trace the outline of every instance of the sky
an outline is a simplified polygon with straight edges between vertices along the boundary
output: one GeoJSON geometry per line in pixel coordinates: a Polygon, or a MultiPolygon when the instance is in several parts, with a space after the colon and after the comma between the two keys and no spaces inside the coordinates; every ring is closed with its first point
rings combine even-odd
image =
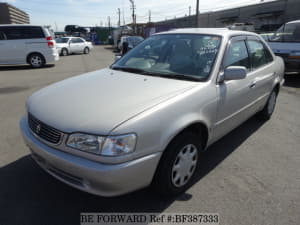
{"type": "MultiPolygon", "coordinates": [[[[65,26],[65,25],[96,26],[108,26],[108,17],[110,17],[112,26],[116,26],[118,23],[118,8],[120,8],[121,14],[121,26],[125,21],[125,24],[132,22],[131,11],[131,5],[130,0],[0,0],[0,2],[7,2],[28,13],[32,24],[39,25],[51,25],[55,31],[63,31],[65,26]]],[[[189,7],[191,7],[191,14],[195,14],[196,10],[196,0],[134,0],[136,7],[137,22],[148,22],[149,18],[149,12],[151,9],[151,22],[159,21],[176,17],[182,17],[189,14],[189,7]]],[[[262,0],[200,0],[199,8],[200,12],[216,11],[218,10],[252,4],[258,3],[262,0]]],[[[273,0],[264,0],[268,2],[273,0]]]]}

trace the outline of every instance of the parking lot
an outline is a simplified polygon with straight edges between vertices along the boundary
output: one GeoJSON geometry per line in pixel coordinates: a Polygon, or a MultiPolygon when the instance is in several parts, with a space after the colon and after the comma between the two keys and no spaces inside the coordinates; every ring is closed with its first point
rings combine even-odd
{"type": "Polygon", "coordinates": [[[194,185],[184,194],[174,199],[163,199],[157,195],[149,188],[120,197],[110,198],[105,198],[88,194],[74,189],[56,180],[44,172],[32,161],[27,148],[24,144],[19,129],[19,119],[25,112],[25,99],[35,91],[52,83],[77,75],[103,68],[110,65],[115,58],[111,48],[107,46],[96,46],[89,55],[73,55],[61,58],[54,67],[35,69],[26,66],[6,67],[0,67],[0,182],[0,225],[25,224],[65,224],[78,224],[80,212],[172,212],[219,213],[221,224],[231,225],[235,224],[242,225],[269,225],[282,224],[286,225],[299,224],[300,218],[300,111],[300,75],[292,74],[287,74],[285,84],[280,93],[275,112],[271,120],[265,123],[252,118],[213,145],[201,157],[199,170],[194,185]]]}

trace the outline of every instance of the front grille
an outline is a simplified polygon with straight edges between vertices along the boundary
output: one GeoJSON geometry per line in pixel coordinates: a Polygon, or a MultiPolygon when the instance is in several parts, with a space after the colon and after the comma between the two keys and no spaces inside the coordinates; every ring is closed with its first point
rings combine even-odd
{"type": "Polygon", "coordinates": [[[35,134],[42,139],[50,143],[57,144],[60,142],[62,136],[62,132],[42,122],[29,113],[28,116],[28,123],[30,128],[34,134],[35,134]]]}

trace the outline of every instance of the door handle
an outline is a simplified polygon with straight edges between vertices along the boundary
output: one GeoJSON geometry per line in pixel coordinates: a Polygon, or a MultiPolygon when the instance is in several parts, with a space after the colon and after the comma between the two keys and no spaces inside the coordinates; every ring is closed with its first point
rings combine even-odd
{"type": "Polygon", "coordinates": [[[256,86],[256,81],[254,81],[250,84],[249,88],[255,88],[256,86]]]}

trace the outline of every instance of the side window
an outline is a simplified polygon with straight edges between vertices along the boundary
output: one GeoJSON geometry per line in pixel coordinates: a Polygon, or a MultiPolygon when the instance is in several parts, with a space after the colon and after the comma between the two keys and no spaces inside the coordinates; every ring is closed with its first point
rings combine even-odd
{"type": "Polygon", "coordinates": [[[7,27],[3,28],[3,30],[6,35],[6,37],[8,40],[27,39],[31,39],[44,38],[45,36],[42,29],[39,27],[7,27]]]}
{"type": "Polygon", "coordinates": [[[75,43],[83,43],[85,41],[81,40],[83,39],[77,38],[77,42],[75,43]]]}
{"type": "Polygon", "coordinates": [[[285,28],[284,29],[284,42],[299,42],[300,40],[300,23],[289,23],[291,24],[286,24],[285,28]]]}
{"type": "MultiPolygon", "coordinates": [[[[261,42],[254,40],[248,40],[247,43],[249,47],[250,56],[252,63],[252,68],[255,69],[267,64],[268,63],[270,62],[270,58],[266,54],[266,50],[264,46],[261,42]]],[[[272,59],[272,56],[271,57],[272,59]]]]}
{"type": "Polygon", "coordinates": [[[23,36],[21,30],[16,27],[8,27],[4,28],[5,33],[8,41],[9,40],[23,39],[23,36]]]}
{"type": "Polygon", "coordinates": [[[283,25],[270,37],[270,41],[273,42],[282,42],[283,40],[283,31],[284,25],[283,25]]]}
{"type": "Polygon", "coordinates": [[[272,55],[268,48],[265,46],[264,47],[264,51],[266,58],[266,59],[268,63],[273,61],[274,60],[272,55]]]}
{"type": "Polygon", "coordinates": [[[224,62],[224,66],[225,68],[231,66],[242,66],[246,67],[249,71],[250,67],[250,62],[248,53],[246,45],[244,41],[235,41],[231,43],[226,53],[224,62]]]}

